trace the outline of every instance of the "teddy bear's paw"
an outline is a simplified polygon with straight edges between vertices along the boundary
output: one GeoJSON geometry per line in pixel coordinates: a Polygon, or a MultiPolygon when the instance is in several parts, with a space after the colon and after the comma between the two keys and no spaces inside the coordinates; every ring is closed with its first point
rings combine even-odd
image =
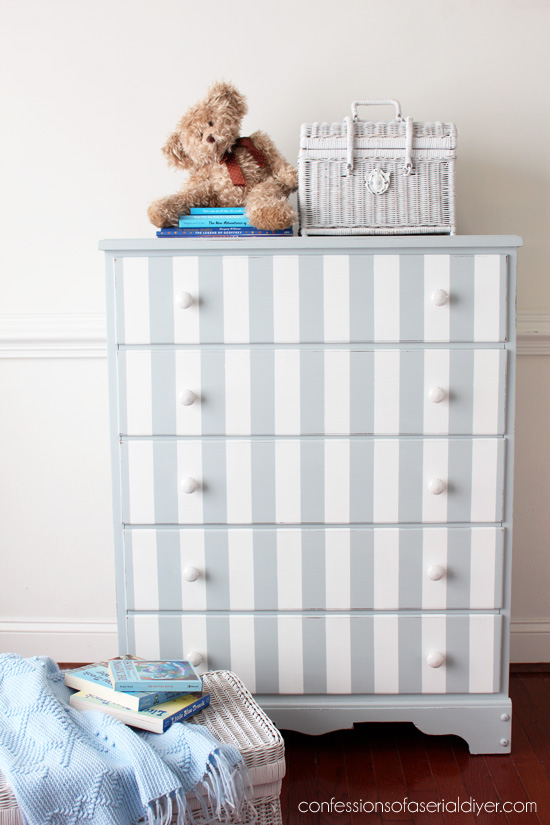
{"type": "Polygon", "coordinates": [[[158,201],[154,201],[149,207],[147,211],[148,218],[153,225],[159,228],[164,228],[178,226],[179,220],[179,215],[177,215],[169,208],[164,199],[159,199],[158,201]]]}
{"type": "Polygon", "coordinates": [[[297,217],[287,201],[283,202],[268,203],[261,205],[257,205],[247,211],[248,217],[252,225],[261,230],[279,230],[289,228],[297,217]]]}

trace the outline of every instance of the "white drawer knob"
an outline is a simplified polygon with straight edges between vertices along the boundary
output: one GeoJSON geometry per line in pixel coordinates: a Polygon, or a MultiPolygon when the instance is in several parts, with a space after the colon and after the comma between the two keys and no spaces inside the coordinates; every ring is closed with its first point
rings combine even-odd
{"type": "Polygon", "coordinates": [[[448,302],[449,296],[445,290],[441,289],[435,289],[431,294],[431,300],[434,305],[439,307],[444,305],[448,302]]]}
{"type": "Polygon", "coordinates": [[[193,667],[197,667],[201,665],[203,661],[203,657],[201,653],[195,650],[191,650],[186,654],[185,658],[193,667]]]}
{"type": "Polygon", "coordinates": [[[180,485],[183,492],[187,494],[190,494],[194,492],[198,489],[199,485],[198,481],[192,477],[188,476],[183,478],[180,485]]]}
{"type": "Polygon", "coordinates": [[[175,303],[177,308],[182,309],[188,309],[194,302],[194,298],[190,293],[186,291],[182,291],[176,295],[175,303]]]}
{"type": "Polygon", "coordinates": [[[429,492],[434,495],[439,495],[445,491],[447,485],[446,485],[445,481],[440,478],[433,478],[428,481],[427,486],[429,492]]]}
{"type": "Polygon", "coordinates": [[[181,405],[186,406],[190,406],[194,404],[197,399],[197,395],[190,389],[186,389],[181,392],[179,398],[181,405]]]}
{"type": "Polygon", "coordinates": [[[439,651],[434,651],[429,653],[426,660],[428,665],[433,668],[439,668],[445,663],[446,659],[445,654],[439,651]]]}
{"type": "Polygon", "coordinates": [[[430,401],[436,404],[440,403],[446,398],[447,394],[443,388],[439,386],[434,386],[429,389],[428,393],[428,397],[430,401]]]}
{"type": "Polygon", "coordinates": [[[429,579],[433,581],[438,581],[444,577],[445,573],[445,569],[442,565],[438,564],[431,564],[427,569],[426,573],[429,579]]]}
{"type": "Polygon", "coordinates": [[[193,582],[197,580],[200,575],[200,571],[197,567],[193,565],[189,565],[184,568],[182,572],[182,576],[185,581],[189,582],[193,582]]]}

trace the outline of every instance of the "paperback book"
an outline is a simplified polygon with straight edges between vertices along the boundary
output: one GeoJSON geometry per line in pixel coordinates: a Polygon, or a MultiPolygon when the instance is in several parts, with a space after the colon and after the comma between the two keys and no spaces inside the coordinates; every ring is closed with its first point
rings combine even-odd
{"type": "Polygon", "coordinates": [[[193,207],[189,210],[191,215],[245,215],[245,207],[193,207]]]}
{"type": "Polygon", "coordinates": [[[113,688],[118,691],[143,692],[151,693],[161,690],[181,692],[202,692],[202,679],[190,663],[186,661],[162,660],[158,661],[136,660],[110,660],[108,664],[109,675],[113,688]]]}
{"type": "Polygon", "coordinates": [[[128,725],[156,733],[164,733],[174,722],[181,722],[205,708],[210,704],[210,694],[205,694],[198,696],[191,694],[180,695],[179,697],[142,711],[135,711],[82,691],[80,691],[71,695],[69,702],[72,707],[79,710],[96,710],[114,717],[128,725]]]}
{"type": "Polygon", "coordinates": [[[231,237],[276,236],[293,236],[293,231],[292,227],[282,230],[259,230],[252,226],[234,227],[174,227],[164,228],[156,232],[157,237],[198,237],[202,236],[209,237],[231,237]]]}
{"type": "Polygon", "coordinates": [[[160,704],[181,696],[181,692],[171,691],[141,692],[132,693],[114,690],[109,675],[107,662],[101,662],[88,665],[66,672],[64,679],[66,685],[78,691],[82,691],[134,711],[142,711],[154,705],[160,704]]]}

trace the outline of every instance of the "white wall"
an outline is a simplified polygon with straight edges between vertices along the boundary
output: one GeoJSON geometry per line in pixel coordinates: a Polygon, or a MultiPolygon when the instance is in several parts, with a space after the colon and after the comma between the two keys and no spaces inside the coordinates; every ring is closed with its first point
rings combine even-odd
{"type": "MultiPolygon", "coordinates": [[[[2,460],[0,470],[0,649],[47,653],[59,659],[86,660],[115,651],[115,606],[112,553],[105,360],[102,354],[103,272],[96,241],[104,237],[152,237],[145,211],[150,199],[177,189],[182,176],[166,167],[159,148],[183,110],[216,79],[230,79],[247,95],[250,109],[242,131],[267,130],[290,161],[296,160],[300,123],[317,120],[342,120],[353,98],[394,96],[416,120],[453,120],[459,127],[458,217],[459,233],[522,234],[526,245],[520,254],[519,309],[525,331],[547,330],[550,318],[549,235],[550,118],[548,100],[550,5],[547,0],[339,0],[280,0],[276,3],[166,0],[3,0],[0,33],[0,71],[4,80],[0,107],[1,255],[0,359],[2,460]]],[[[515,660],[550,660],[549,547],[550,448],[547,431],[550,408],[548,340],[538,344],[541,354],[519,357],[519,380],[513,648],[515,660]]]]}

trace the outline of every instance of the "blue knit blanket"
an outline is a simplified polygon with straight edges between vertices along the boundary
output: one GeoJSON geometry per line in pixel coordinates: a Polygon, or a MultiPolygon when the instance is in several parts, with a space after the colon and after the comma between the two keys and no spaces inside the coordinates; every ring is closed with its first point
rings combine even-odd
{"type": "Polygon", "coordinates": [[[175,723],[163,734],[137,732],[115,719],[97,711],[80,711],[69,707],[68,700],[72,691],[63,684],[63,674],[51,659],[44,657],[25,659],[13,654],[0,655],[0,766],[15,794],[26,825],[72,825],[77,822],[92,825],[133,825],[143,818],[148,825],[168,825],[177,809],[177,825],[195,821],[185,797],[190,789],[202,789],[204,796],[202,817],[206,815],[206,806],[214,811],[216,819],[239,815],[246,798],[246,771],[238,750],[215,739],[203,726],[187,723],[175,723]]]}

